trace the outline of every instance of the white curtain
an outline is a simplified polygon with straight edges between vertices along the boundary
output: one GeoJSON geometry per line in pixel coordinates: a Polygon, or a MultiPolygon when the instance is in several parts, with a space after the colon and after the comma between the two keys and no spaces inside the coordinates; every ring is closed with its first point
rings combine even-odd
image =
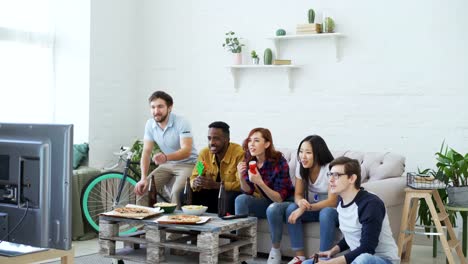
{"type": "Polygon", "coordinates": [[[49,123],[54,122],[55,95],[54,86],[54,27],[51,0],[0,0],[0,118],[0,122],[16,122],[49,123]]]}

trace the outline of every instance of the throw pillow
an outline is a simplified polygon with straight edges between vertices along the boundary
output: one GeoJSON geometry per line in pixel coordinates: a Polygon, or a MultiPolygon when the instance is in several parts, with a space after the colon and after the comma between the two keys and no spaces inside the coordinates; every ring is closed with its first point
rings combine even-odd
{"type": "Polygon", "coordinates": [[[87,158],[88,154],[89,146],[87,143],[82,143],[84,144],[74,144],[73,147],[73,169],[77,169],[81,164],[81,162],[87,158]]]}

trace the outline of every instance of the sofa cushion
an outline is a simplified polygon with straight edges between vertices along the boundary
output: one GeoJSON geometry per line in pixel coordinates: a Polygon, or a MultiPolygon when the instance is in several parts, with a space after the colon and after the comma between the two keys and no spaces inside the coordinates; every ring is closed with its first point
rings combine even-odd
{"type": "MultiPolygon", "coordinates": [[[[361,183],[395,177],[399,177],[403,174],[405,167],[405,157],[398,154],[387,152],[367,152],[351,151],[332,151],[333,156],[336,158],[342,156],[350,157],[359,161],[361,165],[361,183]]],[[[290,176],[293,184],[295,187],[295,176],[299,174],[299,162],[297,158],[297,149],[285,148],[280,148],[279,151],[281,151],[288,162],[290,172],[290,176]]]]}
{"type": "Polygon", "coordinates": [[[89,147],[87,143],[82,143],[84,144],[74,144],[73,147],[73,169],[78,169],[82,162],[83,161],[87,159],[89,147]]]}
{"type": "MultiPolygon", "coordinates": [[[[320,236],[320,227],[319,222],[308,222],[304,224],[304,236],[307,237],[312,237],[319,238],[320,236]]],[[[259,232],[270,233],[268,222],[266,219],[258,219],[257,230],[259,232]]],[[[289,236],[287,226],[285,223],[283,226],[283,236],[289,236]]],[[[338,234],[337,238],[340,238],[341,234],[338,234]]],[[[341,232],[336,232],[339,233],[341,232]]]]}

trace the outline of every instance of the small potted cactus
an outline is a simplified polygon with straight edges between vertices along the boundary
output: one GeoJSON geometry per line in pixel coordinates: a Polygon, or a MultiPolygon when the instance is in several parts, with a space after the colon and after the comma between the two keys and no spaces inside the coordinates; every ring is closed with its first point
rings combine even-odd
{"type": "Polygon", "coordinates": [[[251,53],[252,62],[254,65],[258,65],[259,63],[259,58],[255,50],[252,50],[251,53]]]}

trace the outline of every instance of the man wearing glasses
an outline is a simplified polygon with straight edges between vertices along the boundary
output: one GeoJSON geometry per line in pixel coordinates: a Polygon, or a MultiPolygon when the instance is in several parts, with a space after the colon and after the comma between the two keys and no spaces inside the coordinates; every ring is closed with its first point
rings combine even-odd
{"type": "MultiPolygon", "coordinates": [[[[397,252],[397,247],[392,235],[386,210],[383,201],[375,195],[366,191],[360,187],[361,181],[361,174],[360,165],[357,160],[346,157],[339,157],[331,162],[329,166],[330,170],[328,174],[331,191],[339,196],[339,202],[337,208],[339,223],[339,228],[343,235],[343,239],[336,245],[327,251],[318,253],[319,257],[324,257],[326,258],[318,261],[322,264],[343,264],[347,263],[360,264],[374,263],[377,264],[391,264],[400,263],[397,252]],[[339,257],[333,257],[338,253],[346,250],[350,250],[339,257]]],[[[302,264],[313,263],[310,259],[302,264]]]]}

